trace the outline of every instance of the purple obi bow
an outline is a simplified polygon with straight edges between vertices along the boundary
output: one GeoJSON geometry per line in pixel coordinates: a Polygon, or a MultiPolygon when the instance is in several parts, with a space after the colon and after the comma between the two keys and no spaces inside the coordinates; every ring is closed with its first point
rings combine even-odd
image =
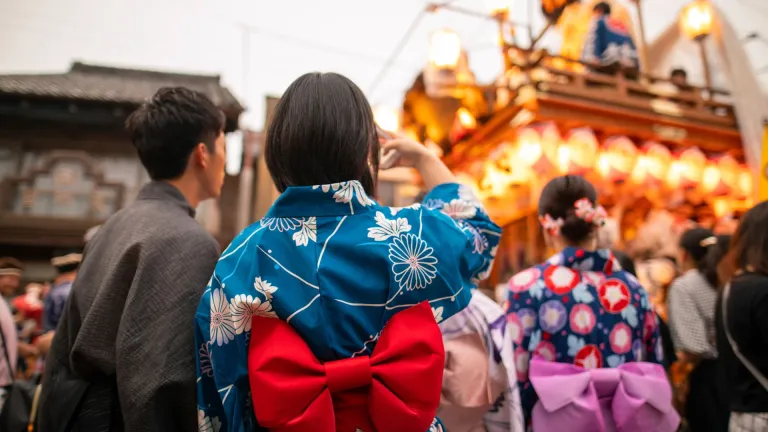
{"type": "Polygon", "coordinates": [[[625,363],[616,368],[585,369],[571,364],[551,362],[535,357],[530,363],[529,374],[531,382],[539,398],[533,409],[532,419],[535,432],[585,431],[596,432],[675,432],[681,420],[672,405],[671,387],[661,365],[642,362],[625,363]]]}

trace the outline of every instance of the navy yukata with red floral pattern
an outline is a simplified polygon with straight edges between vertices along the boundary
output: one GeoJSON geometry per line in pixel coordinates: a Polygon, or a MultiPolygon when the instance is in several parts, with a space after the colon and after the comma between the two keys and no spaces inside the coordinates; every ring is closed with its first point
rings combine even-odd
{"type": "Polygon", "coordinates": [[[523,409],[528,422],[537,397],[528,377],[529,360],[536,355],[551,361],[571,363],[584,368],[616,367],[625,362],[641,361],[661,363],[663,357],[657,319],[649,303],[646,292],[635,277],[624,271],[609,250],[589,251],[568,247],[545,262],[518,273],[509,282],[508,302],[505,308],[515,350],[515,358],[523,409]]]}

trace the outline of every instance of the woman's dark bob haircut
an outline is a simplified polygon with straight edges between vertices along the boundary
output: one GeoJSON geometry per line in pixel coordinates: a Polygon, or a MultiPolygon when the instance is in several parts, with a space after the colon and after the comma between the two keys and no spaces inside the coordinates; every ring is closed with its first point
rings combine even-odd
{"type": "Polygon", "coordinates": [[[290,85],[278,103],[267,131],[265,154],[266,163],[274,183],[280,192],[291,186],[308,186],[356,180],[360,181],[365,191],[371,196],[375,195],[376,174],[379,166],[379,145],[372,110],[362,91],[350,80],[340,74],[315,72],[302,75],[290,85]]]}
{"type": "Polygon", "coordinates": [[[763,201],[747,211],[741,219],[738,227],[731,239],[730,249],[726,255],[720,262],[718,272],[722,284],[728,283],[739,271],[743,271],[768,275],[768,201],[763,201]]]}

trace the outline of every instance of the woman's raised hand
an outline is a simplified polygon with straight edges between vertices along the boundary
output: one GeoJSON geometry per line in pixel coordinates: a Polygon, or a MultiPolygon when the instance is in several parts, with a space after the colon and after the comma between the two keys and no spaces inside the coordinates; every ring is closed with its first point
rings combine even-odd
{"type": "Polygon", "coordinates": [[[397,137],[382,143],[383,156],[380,162],[380,168],[385,170],[396,167],[400,167],[415,168],[421,176],[428,191],[441,184],[448,183],[455,183],[456,179],[451,172],[438,157],[431,152],[423,145],[411,139],[401,137],[397,137]]]}
{"type": "Polygon", "coordinates": [[[385,141],[382,145],[383,155],[380,164],[380,169],[390,169],[396,167],[418,168],[423,159],[432,156],[428,149],[423,145],[411,139],[402,137],[397,137],[391,140],[385,141]]]}

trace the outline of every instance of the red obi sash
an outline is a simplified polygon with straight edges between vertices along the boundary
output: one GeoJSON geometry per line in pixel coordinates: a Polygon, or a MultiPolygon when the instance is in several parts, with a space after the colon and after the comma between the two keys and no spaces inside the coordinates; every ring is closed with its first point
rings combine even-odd
{"type": "Polygon", "coordinates": [[[379,431],[424,432],[429,428],[439,405],[445,356],[441,333],[428,303],[425,302],[398,313],[390,319],[382,331],[372,355],[320,363],[301,337],[289,324],[275,318],[253,317],[252,331],[248,355],[249,380],[255,414],[260,425],[273,431],[288,432],[354,432],[359,429],[369,432],[379,431]]]}

